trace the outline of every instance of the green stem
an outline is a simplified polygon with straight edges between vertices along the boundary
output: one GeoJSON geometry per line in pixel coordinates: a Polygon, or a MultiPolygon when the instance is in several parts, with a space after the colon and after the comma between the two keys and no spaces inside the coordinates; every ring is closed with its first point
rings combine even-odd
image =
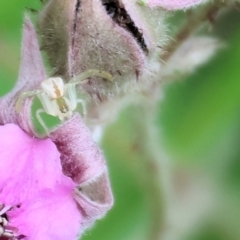
{"type": "Polygon", "coordinates": [[[136,133],[135,144],[135,153],[141,160],[139,162],[137,167],[139,178],[146,194],[150,211],[150,224],[148,240],[156,240],[160,239],[163,234],[166,223],[168,193],[168,185],[165,183],[169,183],[169,169],[164,160],[163,154],[162,154],[158,137],[157,130],[155,127],[154,120],[156,107],[155,103],[151,102],[144,98],[142,102],[141,107],[134,108],[130,117],[134,123],[134,132],[136,133]],[[151,108],[153,111],[152,113],[151,108]]]}

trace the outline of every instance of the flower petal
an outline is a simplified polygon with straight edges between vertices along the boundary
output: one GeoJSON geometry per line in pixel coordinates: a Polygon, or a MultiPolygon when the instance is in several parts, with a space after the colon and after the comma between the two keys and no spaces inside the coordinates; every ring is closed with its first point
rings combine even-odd
{"type": "Polygon", "coordinates": [[[0,163],[0,202],[9,205],[16,205],[23,201],[27,198],[46,188],[51,190],[61,180],[62,170],[60,160],[60,155],[54,143],[49,139],[41,140],[30,137],[16,125],[12,124],[7,124],[0,127],[0,154],[1,158],[0,163]]]}
{"type": "Polygon", "coordinates": [[[147,3],[149,6],[153,7],[160,6],[166,9],[171,10],[184,9],[195,6],[199,4],[204,2],[204,0],[148,0],[147,3]]]}
{"type": "Polygon", "coordinates": [[[90,130],[87,128],[82,119],[77,113],[71,119],[66,122],[61,126],[58,126],[56,130],[52,132],[51,136],[50,136],[61,154],[61,159],[63,168],[63,172],[68,176],[72,178],[77,184],[85,182],[97,176],[98,176],[106,170],[106,163],[101,151],[97,145],[93,140],[90,130]]]}
{"type": "Polygon", "coordinates": [[[75,187],[72,181],[66,177],[62,177],[65,179],[61,183],[52,190],[46,190],[42,191],[36,196],[24,202],[19,209],[15,209],[8,214],[11,225],[18,229],[18,233],[27,237],[27,239],[36,240],[76,240],[79,233],[83,231],[80,229],[82,217],[77,205],[73,198],[72,193],[72,189],[75,187]]]}
{"type": "Polygon", "coordinates": [[[47,78],[46,77],[44,69],[36,34],[34,28],[29,18],[26,16],[23,29],[22,51],[21,58],[21,63],[19,75],[16,85],[12,91],[0,99],[1,110],[0,117],[0,124],[11,123],[15,123],[17,124],[28,133],[33,134],[34,132],[31,119],[31,98],[26,98],[21,109],[21,113],[19,115],[15,109],[15,105],[20,93],[27,91],[30,91],[34,89],[38,89],[41,81],[47,78]]]}
{"type": "Polygon", "coordinates": [[[75,190],[74,195],[75,199],[78,203],[83,212],[86,217],[82,220],[82,229],[84,229],[88,228],[93,224],[96,219],[99,219],[103,217],[106,213],[113,205],[113,198],[110,185],[109,182],[108,174],[106,171],[92,181],[89,181],[79,185],[75,190]]]}
{"type": "Polygon", "coordinates": [[[106,163],[101,151],[93,140],[91,134],[90,130],[86,127],[81,118],[77,113],[72,118],[52,133],[51,136],[57,147],[61,153],[61,159],[64,173],[68,176],[72,178],[74,182],[78,184],[78,188],[75,189],[75,197],[81,208],[87,217],[84,221],[86,221],[85,226],[87,227],[94,219],[101,217],[110,209],[113,204],[113,199],[107,171],[106,163]]]}

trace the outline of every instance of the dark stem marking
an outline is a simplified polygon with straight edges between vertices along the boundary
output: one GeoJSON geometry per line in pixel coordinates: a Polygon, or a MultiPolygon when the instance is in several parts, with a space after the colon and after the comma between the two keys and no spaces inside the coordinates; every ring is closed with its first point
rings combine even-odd
{"type": "Polygon", "coordinates": [[[81,0],[77,0],[75,7],[74,14],[75,12],[75,15],[73,25],[73,31],[72,44],[72,48],[74,48],[75,42],[75,33],[77,29],[77,16],[80,9],[80,6],[81,0]]]}
{"type": "Polygon", "coordinates": [[[103,5],[105,8],[108,15],[112,18],[114,22],[118,24],[118,25],[126,30],[131,33],[138,43],[143,51],[147,54],[148,53],[148,49],[144,40],[143,35],[141,29],[138,29],[133,21],[130,16],[125,9],[123,3],[120,1],[122,0],[101,0],[103,5]]]}
{"type": "Polygon", "coordinates": [[[80,1],[82,0],[77,0],[77,2],[75,8],[75,16],[73,29],[75,33],[76,29],[76,25],[78,25],[76,23],[77,15],[79,11],[80,5],[80,1]]]}

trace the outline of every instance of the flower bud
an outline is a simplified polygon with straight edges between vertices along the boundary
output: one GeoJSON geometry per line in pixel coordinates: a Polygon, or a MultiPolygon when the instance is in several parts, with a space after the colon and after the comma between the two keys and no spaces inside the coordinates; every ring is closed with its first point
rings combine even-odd
{"type": "Polygon", "coordinates": [[[110,96],[116,93],[124,92],[137,83],[154,79],[154,75],[159,71],[160,65],[159,57],[165,40],[165,28],[163,22],[164,14],[158,9],[154,9],[138,4],[138,1],[120,0],[49,0],[39,17],[39,28],[42,38],[42,48],[47,52],[51,66],[54,68],[54,75],[61,75],[68,81],[73,77],[89,69],[96,69],[106,71],[113,75],[113,82],[108,81],[95,76],[90,78],[82,86],[84,91],[91,95],[100,97],[102,94],[110,96]]]}

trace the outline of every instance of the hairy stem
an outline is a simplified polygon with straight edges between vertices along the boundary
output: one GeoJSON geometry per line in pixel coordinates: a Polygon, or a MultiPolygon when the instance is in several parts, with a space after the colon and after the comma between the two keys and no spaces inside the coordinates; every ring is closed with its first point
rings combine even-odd
{"type": "Polygon", "coordinates": [[[157,240],[161,238],[165,231],[168,207],[169,193],[171,189],[170,178],[170,170],[168,164],[161,150],[157,130],[154,123],[156,112],[156,102],[149,101],[148,97],[144,97],[139,102],[140,104],[132,109],[131,114],[129,117],[132,121],[131,125],[135,133],[134,142],[134,153],[139,160],[136,171],[138,172],[138,177],[143,187],[147,197],[150,214],[150,219],[149,234],[147,239],[152,240],[157,240]]]}
{"type": "Polygon", "coordinates": [[[193,10],[188,12],[188,15],[186,23],[179,31],[173,39],[169,44],[165,50],[165,54],[162,56],[162,60],[165,62],[169,59],[180,45],[201,26],[205,23],[208,22],[212,24],[214,23],[216,17],[220,10],[222,10],[222,9],[230,4],[230,2],[224,2],[220,0],[216,0],[214,3],[210,3],[205,7],[200,10],[202,11],[197,11],[200,9],[193,10]]]}

